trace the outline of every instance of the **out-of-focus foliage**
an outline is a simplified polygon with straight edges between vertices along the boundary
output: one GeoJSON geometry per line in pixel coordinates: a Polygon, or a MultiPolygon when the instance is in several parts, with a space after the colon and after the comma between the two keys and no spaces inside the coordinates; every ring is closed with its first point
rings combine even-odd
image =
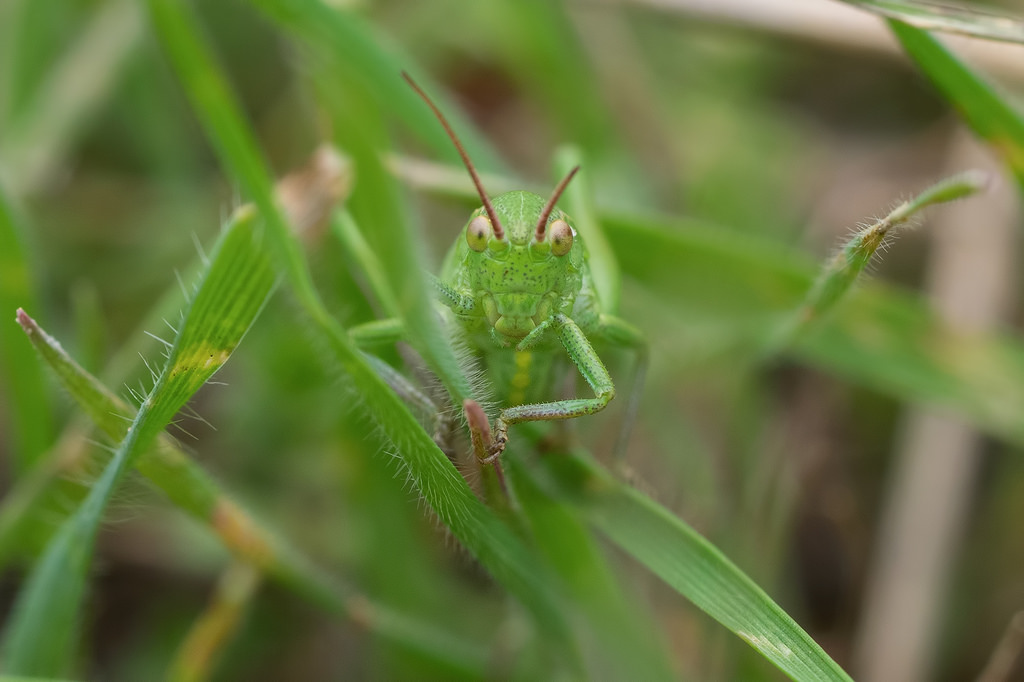
{"type": "MultiPolygon", "coordinates": [[[[981,668],[1013,610],[1024,608],[1018,528],[1024,479],[1024,346],[1013,330],[967,336],[941,322],[920,292],[922,237],[901,237],[870,284],[814,311],[827,314],[777,342],[831,252],[853,228],[954,171],[942,154],[960,112],[1019,176],[1020,115],[1012,102],[914,28],[896,24],[894,32],[939,88],[933,91],[900,57],[763,33],[644,4],[564,3],[535,0],[329,3],[317,0],[93,2],[11,0],[0,7],[0,271],[0,403],[6,495],[0,504],[0,553],[9,605],[39,558],[46,557],[5,628],[10,671],[109,679],[367,679],[459,679],[554,676],[658,679],[839,679],[848,663],[878,501],[896,443],[895,418],[907,404],[941,405],[993,436],[945,620],[940,679],[958,679],[981,668]],[[432,116],[400,78],[411,72],[453,121],[491,190],[547,187],[573,161],[555,150],[571,144],[587,173],[571,203],[601,225],[621,268],[620,312],[651,338],[651,365],[624,471],[605,471],[630,390],[631,356],[601,347],[621,395],[607,411],[557,429],[514,427],[507,459],[514,500],[494,505],[470,459],[453,467],[344,335],[344,330],[398,311],[413,331],[408,348],[373,349],[434,395],[471,396],[479,389],[437,330],[420,268],[434,269],[468,215],[466,177],[450,173],[458,158],[432,116]],[[192,333],[178,323],[205,271],[216,272],[225,308],[203,330],[231,326],[231,348],[261,306],[232,288],[255,263],[273,262],[283,282],[215,382],[201,389],[151,453],[135,452],[109,413],[136,414],[103,387],[123,393],[136,408],[163,366],[163,339],[192,333]],[[324,142],[348,155],[352,187],[330,227],[289,238],[271,196],[271,179],[297,168],[324,142]],[[91,407],[98,431],[58,392],[13,317],[20,305],[65,346],[41,345],[74,400],[91,407]],[[134,457],[153,487],[119,473],[134,457]],[[262,582],[233,562],[232,554],[258,567],[262,582]],[[224,221],[244,200],[246,221],[224,221]],[[94,563],[91,536],[102,518],[94,563]]],[[[269,271],[260,270],[260,291],[274,287],[269,271]]]]}

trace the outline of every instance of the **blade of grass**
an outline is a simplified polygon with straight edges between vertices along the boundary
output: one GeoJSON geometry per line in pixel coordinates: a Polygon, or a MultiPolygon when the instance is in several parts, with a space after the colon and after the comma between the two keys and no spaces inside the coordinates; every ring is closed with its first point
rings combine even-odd
{"type": "Polygon", "coordinates": [[[149,0],[151,14],[160,39],[224,165],[240,184],[244,193],[252,197],[267,221],[268,246],[288,281],[294,295],[357,390],[373,423],[388,437],[421,495],[466,548],[514,595],[532,612],[540,629],[546,633],[551,652],[560,664],[579,670],[578,654],[550,587],[538,570],[530,553],[507,526],[482,505],[453,466],[402,403],[365,361],[320,299],[303,258],[272,198],[268,173],[236,104],[184,7],[172,0],[149,0]]]}
{"type": "Polygon", "coordinates": [[[398,307],[392,314],[401,318],[406,329],[406,338],[446,388],[455,406],[467,399],[480,400],[480,387],[471,385],[451,348],[450,340],[440,331],[429,286],[425,281],[420,233],[415,231],[395,181],[382,165],[380,150],[387,147],[387,135],[382,123],[389,117],[371,105],[369,96],[342,97],[332,85],[329,72],[317,71],[314,79],[330,114],[336,142],[351,154],[359,169],[360,191],[354,194],[348,206],[360,225],[367,227],[366,241],[377,256],[394,295],[390,298],[398,307]]]}
{"type": "Polygon", "coordinates": [[[579,607],[582,617],[581,629],[590,636],[587,660],[590,664],[590,677],[629,680],[675,680],[662,638],[653,630],[650,614],[642,614],[635,604],[629,602],[598,543],[570,506],[547,495],[523,469],[523,464],[511,457],[507,463],[508,479],[520,504],[535,544],[563,581],[568,591],[579,607]]]}
{"type": "MultiPolygon", "coordinates": [[[[169,435],[161,433],[155,446],[140,457],[136,469],[183,511],[209,527],[235,556],[252,564],[315,605],[336,614],[354,618],[367,629],[451,666],[472,673],[481,673],[486,664],[482,646],[466,643],[438,629],[435,623],[428,625],[369,600],[341,581],[327,576],[263,523],[253,518],[212,478],[184,453],[169,435]]],[[[57,375],[63,385],[106,435],[115,440],[123,439],[134,410],[66,355],[61,346],[26,316],[23,321],[37,350],[57,375]]],[[[235,240],[240,259],[265,258],[253,233],[254,224],[240,225],[229,223],[226,231],[247,230],[249,238],[235,240]]],[[[252,290],[270,293],[277,276],[267,268],[261,276],[249,279],[252,290]]],[[[19,511],[26,513],[31,510],[25,505],[10,506],[7,498],[4,507],[4,518],[19,511]]],[[[252,211],[236,212],[236,219],[244,223],[254,220],[252,211]]],[[[5,532],[0,548],[10,544],[5,532]]]]}
{"type": "Polygon", "coordinates": [[[613,314],[618,313],[621,291],[621,277],[618,262],[599,221],[591,199],[594,195],[589,183],[589,175],[579,149],[564,146],[556,152],[554,164],[556,177],[564,177],[573,168],[579,166],[579,171],[564,193],[561,202],[566,212],[572,217],[586,244],[589,256],[588,261],[603,310],[613,314]]]}
{"type": "Polygon", "coordinates": [[[1009,42],[1024,43],[1024,20],[1005,14],[988,13],[977,8],[960,5],[944,0],[941,4],[911,0],[840,0],[846,3],[885,17],[903,22],[922,30],[951,32],[981,38],[1009,42]]]}
{"type": "MultiPolygon", "coordinates": [[[[62,477],[74,476],[76,471],[96,470],[97,464],[81,460],[94,455],[102,455],[102,451],[82,447],[81,443],[89,437],[89,419],[79,418],[72,421],[36,471],[28,479],[21,481],[5,496],[0,507],[0,567],[5,566],[26,541],[26,536],[38,505],[46,504],[47,497],[56,494],[62,477]]],[[[321,148],[314,153],[306,166],[292,171],[278,182],[277,192],[302,237],[324,219],[331,208],[347,193],[350,174],[344,159],[331,149],[321,148]]],[[[147,330],[165,328],[166,321],[180,315],[186,296],[183,285],[173,285],[150,310],[145,320],[105,368],[103,376],[106,385],[121,385],[136,368],[139,356],[150,357],[158,338],[147,330]]],[[[116,443],[124,437],[124,427],[135,412],[115,396],[106,394],[103,385],[88,377],[98,387],[90,396],[72,392],[106,434],[116,443]],[[114,414],[122,416],[123,421],[109,422],[114,414]],[[99,409],[88,409],[94,403],[101,405],[99,409]]],[[[216,486],[205,485],[186,471],[181,474],[186,482],[178,490],[215,490],[216,486]]],[[[203,269],[204,256],[199,255],[194,263],[178,281],[196,281],[203,269]]],[[[180,458],[170,458],[166,481],[156,483],[177,501],[173,490],[167,490],[168,481],[175,481],[174,462],[189,460],[180,458]]],[[[253,284],[269,290],[276,275],[269,272],[267,282],[253,284]]],[[[60,368],[74,364],[57,357],[56,361],[57,375],[61,376],[60,368]]],[[[193,507],[195,514],[201,519],[208,510],[193,507]]],[[[52,364],[55,358],[44,349],[39,350],[52,364]]],[[[78,504],[80,496],[68,499],[68,504],[78,504]]],[[[26,298],[9,303],[12,310],[18,302],[25,304],[26,298]]],[[[175,450],[168,438],[169,451],[175,450]]],[[[74,489],[59,494],[74,494],[74,489]]],[[[145,458],[139,468],[145,468],[145,458]]],[[[224,229],[233,229],[229,223],[224,229]]]]}
{"type": "Polygon", "coordinates": [[[880,248],[885,246],[887,238],[894,229],[908,222],[921,211],[930,206],[966,197],[983,189],[989,181],[988,176],[980,171],[967,171],[939,182],[892,210],[887,216],[860,230],[826,263],[803,303],[779,328],[778,333],[771,337],[762,354],[763,359],[784,351],[836,307],[837,303],[846,295],[880,248]]]}
{"type": "MultiPolygon", "coordinates": [[[[263,281],[271,270],[267,258],[246,258],[247,253],[236,244],[254,239],[251,230],[239,228],[224,233],[170,352],[166,365],[140,407],[123,441],[75,514],[63,524],[33,572],[17,601],[14,618],[6,629],[3,644],[7,670],[23,674],[59,674],[68,662],[97,532],[105,508],[121,480],[188,399],[224,364],[264,305],[269,291],[248,286],[251,281],[263,281]]],[[[19,320],[27,330],[32,328],[31,319],[19,310],[19,320]]],[[[242,219],[235,226],[252,226],[252,220],[242,219]]]]}
{"type": "Polygon", "coordinates": [[[990,144],[1008,165],[1020,185],[1024,189],[1024,117],[1010,104],[1008,99],[949,52],[937,39],[925,32],[905,23],[890,20],[888,24],[904,49],[922,71],[956,109],[976,134],[990,144]]]}
{"type": "MultiPolygon", "coordinates": [[[[31,344],[16,334],[0,334],[0,377],[3,381],[5,395],[18,397],[9,401],[12,454],[15,476],[25,475],[32,469],[51,442],[53,434],[47,385],[38,362],[32,355],[31,344]]],[[[35,300],[26,251],[23,242],[25,231],[14,207],[0,185],[0,303],[0,311],[10,311],[21,305],[32,305],[35,300]]]]}
{"type": "MultiPolygon", "coordinates": [[[[911,296],[894,288],[872,283],[859,288],[844,305],[843,314],[830,317],[797,341],[792,350],[794,358],[904,400],[940,407],[959,413],[985,431],[1024,444],[1024,344],[1006,334],[962,335],[944,325],[919,296],[911,296]]],[[[732,344],[758,346],[777,328],[782,310],[792,310],[811,285],[813,268],[770,244],[759,245],[751,240],[734,240],[724,232],[672,230],[672,222],[638,221],[630,217],[614,217],[604,222],[626,272],[648,286],[647,294],[664,300],[663,310],[681,323],[716,324],[728,330],[732,344]],[[710,305],[701,292],[716,291],[715,305],[710,305]],[[642,253],[630,248],[639,242],[646,246],[642,253]]],[[[670,354],[673,348],[667,345],[659,349],[670,354]]]]}
{"type": "Polygon", "coordinates": [[[618,481],[585,453],[557,453],[542,459],[545,477],[539,483],[555,488],[556,494],[571,501],[590,524],[698,607],[744,640],[794,680],[847,680],[851,679],[792,618],[759,587],[715,547],[684,522],[636,490],[618,481]]]}
{"type": "Polygon", "coordinates": [[[366,280],[365,284],[369,291],[371,300],[380,307],[383,316],[389,318],[401,318],[401,309],[392,291],[383,267],[375,253],[366,241],[354,219],[348,211],[339,211],[332,216],[331,225],[332,232],[355,262],[359,264],[358,271],[366,280]]]}

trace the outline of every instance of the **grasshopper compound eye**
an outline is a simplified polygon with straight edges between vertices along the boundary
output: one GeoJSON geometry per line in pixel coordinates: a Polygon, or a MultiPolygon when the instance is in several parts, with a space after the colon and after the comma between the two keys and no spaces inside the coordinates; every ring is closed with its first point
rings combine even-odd
{"type": "Polygon", "coordinates": [[[466,231],[466,237],[468,245],[473,251],[482,252],[487,247],[488,240],[492,233],[492,228],[490,220],[485,215],[478,215],[470,221],[466,231]]]}
{"type": "Polygon", "coordinates": [[[572,229],[566,221],[559,219],[554,221],[549,225],[548,230],[550,235],[551,251],[555,256],[563,256],[569,253],[573,244],[573,233],[572,229]]]}

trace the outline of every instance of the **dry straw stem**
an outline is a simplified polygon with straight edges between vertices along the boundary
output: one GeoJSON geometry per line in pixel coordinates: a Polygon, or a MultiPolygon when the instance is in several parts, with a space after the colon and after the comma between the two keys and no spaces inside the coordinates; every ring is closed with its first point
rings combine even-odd
{"type": "MultiPolygon", "coordinates": [[[[905,20],[912,18],[906,12],[899,13],[896,7],[881,7],[886,5],[907,7],[910,3],[859,2],[848,0],[841,2],[823,2],[819,0],[775,0],[769,3],[762,0],[628,0],[631,4],[668,12],[701,17],[711,21],[738,25],[819,44],[823,43],[833,48],[886,54],[900,59],[904,58],[900,45],[886,28],[882,15],[905,20]]],[[[955,16],[938,14],[939,8],[933,8],[931,13],[918,13],[917,21],[907,21],[922,28],[947,30],[969,35],[947,35],[944,39],[956,52],[965,56],[985,70],[999,73],[1016,80],[1024,79],[1024,49],[1018,45],[974,39],[979,36],[1020,42],[1022,34],[1021,21],[978,14],[974,9],[967,10],[970,17],[980,17],[985,21],[970,21],[964,13],[955,16]],[[993,19],[1001,22],[993,30],[991,26],[993,19]]]]}
{"type": "Polygon", "coordinates": [[[247,563],[237,562],[230,565],[221,576],[211,603],[193,626],[179,650],[168,677],[171,682],[199,682],[210,678],[218,655],[230,641],[241,622],[244,611],[259,586],[259,572],[247,563]]]}

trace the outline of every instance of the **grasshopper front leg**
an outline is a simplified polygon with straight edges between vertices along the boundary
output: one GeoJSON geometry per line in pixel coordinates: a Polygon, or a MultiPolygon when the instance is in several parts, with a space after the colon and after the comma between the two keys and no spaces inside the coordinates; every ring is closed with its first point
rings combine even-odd
{"type": "Polygon", "coordinates": [[[563,314],[557,314],[541,323],[515,347],[517,351],[528,351],[540,343],[550,334],[556,334],[567,353],[593,391],[595,398],[575,398],[550,402],[515,406],[502,410],[495,422],[494,439],[487,461],[493,461],[502,453],[507,443],[509,426],[520,422],[562,420],[596,413],[604,409],[615,396],[615,388],[609,373],[587,337],[574,320],[563,314]]]}

